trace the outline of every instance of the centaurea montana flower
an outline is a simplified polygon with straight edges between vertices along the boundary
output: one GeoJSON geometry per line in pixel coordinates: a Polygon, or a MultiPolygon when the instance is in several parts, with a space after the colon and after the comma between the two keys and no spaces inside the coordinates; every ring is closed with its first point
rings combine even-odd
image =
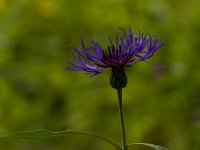
{"type": "Polygon", "coordinates": [[[121,36],[116,35],[116,42],[114,45],[110,39],[110,44],[106,49],[102,48],[100,44],[93,40],[91,44],[86,48],[84,42],[82,38],[82,50],[74,47],[74,51],[75,51],[77,55],[73,54],[76,62],[74,63],[67,61],[69,63],[74,67],[72,68],[67,68],[68,70],[79,71],[84,71],[92,76],[101,73],[106,70],[110,68],[112,69],[110,80],[110,83],[113,88],[117,89],[125,87],[127,83],[127,79],[126,75],[124,71],[124,67],[129,66],[136,63],[140,61],[144,61],[153,56],[154,52],[160,49],[163,44],[164,44],[165,40],[159,43],[157,38],[152,36],[148,33],[144,34],[144,33],[133,34],[130,26],[127,34],[124,29],[120,28],[124,34],[121,36]]]}

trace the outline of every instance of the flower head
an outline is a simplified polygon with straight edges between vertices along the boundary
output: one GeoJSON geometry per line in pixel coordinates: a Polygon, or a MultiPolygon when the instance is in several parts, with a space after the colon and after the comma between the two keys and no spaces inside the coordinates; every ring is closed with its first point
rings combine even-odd
{"type": "Polygon", "coordinates": [[[74,63],[67,61],[69,63],[74,67],[70,68],[66,68],[69,70],[78,71],[84,71],[92,76],[100,73],[110,68],[112,69],[110,81],[112,87],[117,89],[118,88],[122,88],[126,86],[127,80],[126,75],[124,71],[124,66],[129,66],[136,63],[140,61],[144,61],[153,56],[154,52],[160,49],[163,44],[164,44],[165,40],[159,43],[157,38],[152,36],[148,33],[144,34],[144,33],[133,34],[131,28],[129,28],[128,34],[124,29],[120,28],[124,34],[121,36],[116,35],[116,41],[115,45],[110,39],[110,45],[106,49],[101,47],[101,46],[97,41],[92,41],[92,44],[87,47],[86,48],[84,42],[82,38],[82,49],[74,48],[76,55],[74,53],[74,57],[77,62],[74,63]]]}

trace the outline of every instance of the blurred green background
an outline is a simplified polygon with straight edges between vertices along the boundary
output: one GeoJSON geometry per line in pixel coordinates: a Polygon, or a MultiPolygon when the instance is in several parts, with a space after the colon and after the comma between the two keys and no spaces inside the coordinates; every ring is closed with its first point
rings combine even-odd
{"type": "MultiPolygon", "coordinates": [[[[109,84],[110,71],[94,77],[90,77],[81,72],[73,72],[64,70],[68,66],[66,59],[73,60],[71,53],[71,45],[81,47],[80,40],[83,36],[88,45],[92,39],[98,40],[105,47],[108,43],[107,36],[110,36],[114,41],[116,32],[120,33],[119,26],[127,30],[130,25],[136,34],[139,29],[157,36],[159,40],[168,39],[163,47],[148,61],[165,66],[162,70],[146,63],[141,62],[127,69],[128,86],[123,90],[126,128],[128,142],[147,142],[162,145],[172,150],[200,150],[200,63],[199,59],[200,53],[200,0],[184,0],[180,1],[170,0],[67,0],[0,0],[0,135],[10,132],[45,129],[54,131],[68,129],[90,131],[109,137],[115,141],[121,143],[116,91],[111,88],[109,84]]],[[[71,136],[51,140],[37,141],[20,141],[5,139],[0,139],[0,149],[5,150],[106,150],[113,150],[111,145],[90,137],[78,137],[71,136]]],[[[129,150],[143,150],[148,148],[140,146],[134,146],[129,150]]]]}

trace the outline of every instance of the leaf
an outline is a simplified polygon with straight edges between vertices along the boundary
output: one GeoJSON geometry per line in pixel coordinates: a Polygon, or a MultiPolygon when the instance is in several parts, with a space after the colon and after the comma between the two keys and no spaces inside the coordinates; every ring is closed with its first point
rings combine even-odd
{"type": "Polygon", "coordinates": [[[117,150],[121,150],[121,147],[117,144],[112,141],[111,140],[101,136],[94,133],[89,132],[77,131],[69,130],[56,132],[52,132],[44,129],[41,130],[31,131],[20,132],[7,134],[7,135],[0,136],[0,138],[12,138],[20,140],[42,140],[56,138],[66,136],[75,135],[84,136],[88,136],[95,137],[108,143],[114,146],[117,150]]]}
{"type": "Polygon", "coordinates": [[[130,143],[132,144],[128,144],[128,146],[135,145],[144,145],[152,148],[156,150],[166,150],[168,149],[161,146],[153,144],[147,143],[130,143]]]}

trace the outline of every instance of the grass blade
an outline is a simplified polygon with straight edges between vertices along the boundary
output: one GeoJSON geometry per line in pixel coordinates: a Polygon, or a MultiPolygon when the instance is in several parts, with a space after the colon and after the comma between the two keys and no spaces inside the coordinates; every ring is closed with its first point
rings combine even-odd
{"type": "Polygon", "coordinates": [[[13,133],[10,133],[6,135],[0,136],[0,138],[11,138],[21,140],[42,140],[56,138],[66,136],[71,136],[75,135],[84,136],[89,136],[97,138],[110,144],[114,146],[117,150],[121,150],[121,147],[117,144],[109,139],[106,138],[102,136],[98,135],[94,133],[89,132],[77,131],[70,130],[54,132],[43,129],[40,130],[30,131],[29,131],[13,133]]]}
{"type": "Polygon", "coordinates": [[[130,143],[129,145],[128,143],[128,147],[134,145],[144,145],[152,148],[156,150],[166,150],[168,149],[161,146],[153,144],[147,143],[130,143]]]}

